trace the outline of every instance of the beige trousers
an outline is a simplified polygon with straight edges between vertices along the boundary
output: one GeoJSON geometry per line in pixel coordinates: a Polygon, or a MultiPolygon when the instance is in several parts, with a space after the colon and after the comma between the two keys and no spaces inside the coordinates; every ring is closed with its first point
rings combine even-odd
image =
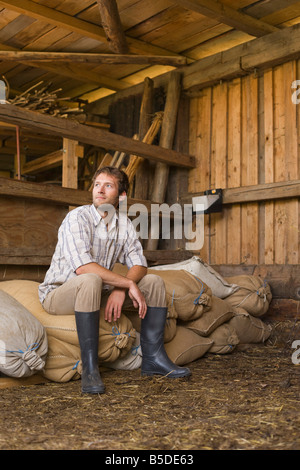
{"type": "MultiPolygon", "coordinates": [[[[44,309],[50,314],[63,315],[74,314],[75,311],[80,312],[92,312],[97,310],[101,307],[105,306],[110,292],[102,289],[103,281],[98,275],[91,273],[78,275],[65,283],[51,291],[44,300],[43,305],[44,309]]],[[[141,279],[138,285],[146,300],[147,306],[154,307],[165,307],[166,303],[165,288],[163,280],[159,276],[152,274],[148,274],[141,279]]],[[[133,308],[132,300],[127,294],[123,306],[124,310],[133,308]]]]}

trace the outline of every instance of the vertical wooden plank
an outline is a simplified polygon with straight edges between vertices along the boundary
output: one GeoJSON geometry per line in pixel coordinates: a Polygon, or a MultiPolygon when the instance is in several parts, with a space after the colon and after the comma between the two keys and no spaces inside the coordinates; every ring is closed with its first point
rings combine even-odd
{"type": "MultiPolygon", "coordinates": [[[[285,180],[285,105],[284,101],[285,97],[284,86],[284,74],[282,65],[274,68],[274,164],[274,178],[276,182],[285,180]]],[[[274,245],[275,251],[274,262],[278,264],[285,264],[285,254],[287,250],[285,234],[285,225],[287,221],[285,210],[285,201],[276,201],[274,204],[274,245]]]]}
{"type": "MultiPolygon", "coordinates": [[[[228,188],[239,187],[241,184],[241,78],[233,80],[229,85],[228,92],[228,188]]],[[[241,260],[241,208],[240,204],[233,204],[227,211],[228,222],[227,223],[227,238],[229,242],[227,248],[227,264],[239,264],[241,260]]]]}
{"type": "MultiPolygon", "coordinates": [[[[258,79],[258,157],[258,183],[262,185],[265,181],[265,169],[264,150],[265,146],[264,117],[264,76],[261,74],[259,74],[258,79]]],[[[265,254],[265,205],[262,201],[258,205],[258,225],[259,229],[258,246],[258,264],[264,264],[265,254]]]]}
{"type": "MultiPolygon", "coordinates": [[[[241,162],[242,166],[242,185],[255,185],[258,181],[258,91],[257,78],[253,75],[242,78],[242,158],[241,162]]],[[[258,238],[259,234],[258,225],[258,203],[248,203],[242,205],[242,256],[241,261],[250,264],[258,264],[258,238]]]]}
{"type": "Polygon", "coordinates": [[[189,122],[189,139],[188,150],[190,154],[195,156],[195,168],[190,170],[189,169],[188,184],[188,192],[194,193],[197,186],[197,175],[199,174],[198,170],[199,160],[199,151],[197,151],[199,144],[199,137],[197,134],[198,112],[198,103],[201,98],[195,97],[190,99],[189,122]]]}
{"type": "MultiPolygon", "coordinates": [[[[211,188],[227,188],[227,83],[223,83],[214,87],[213,92],[212,128],[211,177],[211,188]]],[[[226,263],[227,243],[227,230],[226,215],[227,211],[225,209],[220,213],[211,214],[210,219],[211,229],[214,235],[211,239],[211,264],[222,264],[226,263]]]]}
{"type": "MultiPolygon", "coordinates": [[[[292,102],[291,89],[291,85],[294,80],[296,80],[296,61],[291,61],[283,65],[285,82],[284,92],[285,90],[285,137],[286,141],[285,148],[285,166],[286,170],[285,179],[287,181],[293,180],[297,174],[298,170],[297,133],[297,116],[296,105],[292,102]]],[[[287,249],[285,263],[290,264],[297,264],[298,262],[299,241],[298,224],[298,198],[293,198],[285,202],[287,219],[285,236],[287,249]]]]}
{"type": "Polygon", "coordinates": [[[77,189],[78,181],[78,159],[76,155],[76,150],[77,142],[69,139],[63,138],[63,154],[62,177],[62,186],[70,188],[77,189]]]}
{"type": "MultiPolygon", "coordinates": [[[[265,145],[264,152],[265,174],[265,183],[270,183],[274,182],[274,137],[273,128],[274,124],[273,119],[274,93],[273,95],[273,71],[272,69],[265,72],[264,77],[264,133],[265,145]]],[[[265,236],[264,259],[264,264],[273,264],[274,260],[274,201],[265,202],[265,236]]]]}
{"type": "MultiPolygon", "coordinates": [[[[211,134],[211,110],[212,88],[207,88],[202,91],[201,97],[193,99],[190,104],[190,131],[189,129],[190,141],[189,150],[191,154],[195,155],[196,161],[196,168],[189,171],[189,192],[202,192],[210,187],[210,182],[211,134]]],[[[210,234],[209,215],[204,215],[204,246],[200,251],[200,255],[205,261],[210,263],[210,234]]]]}

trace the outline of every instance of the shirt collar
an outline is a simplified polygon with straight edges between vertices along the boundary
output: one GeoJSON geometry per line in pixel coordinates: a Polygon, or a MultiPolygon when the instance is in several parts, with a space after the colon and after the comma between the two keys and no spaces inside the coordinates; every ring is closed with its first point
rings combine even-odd
{"type": "MultiPolygon", "coordinates": [[[[103,221],[105,224],[105,219],[101,216],[96,207],[95,207],[93,203],[91,206],[91,212],[93,219],[95,227],[96,226],[103,221]]],[[[117,223],[119,216],[118,210],[116,210],[114,215],[112,219],[112,222],[110,228],[114,227],[117,223]]]]}

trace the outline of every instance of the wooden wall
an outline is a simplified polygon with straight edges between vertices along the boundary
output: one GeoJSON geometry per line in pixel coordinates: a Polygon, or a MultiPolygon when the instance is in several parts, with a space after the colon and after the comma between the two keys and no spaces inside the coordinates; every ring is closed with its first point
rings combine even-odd
{"type": "MultiPolygon", "coordinates": [[[[190,154],[195,155],[197,160],[197,169],[189,171],[189,192],[196,193],[212,188],[233,188],[277,182],[299,180],[300,104],[294,104],[292,100],[292,82],[300,78],[300,61],[291,61],[282,65],[266,70],[258,75],[256,73],[206,88],[190,101],[190,154]]],[[[205,242],[200,255],[210,264],[299,264],[299,198],[294,198],[226,205],[221,213],[206,215],[205,230],[205,242]]]]}

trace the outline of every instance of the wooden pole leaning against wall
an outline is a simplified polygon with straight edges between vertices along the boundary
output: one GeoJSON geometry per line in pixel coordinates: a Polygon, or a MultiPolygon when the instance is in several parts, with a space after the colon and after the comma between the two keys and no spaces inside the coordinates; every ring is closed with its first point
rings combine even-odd
{"type": "MultiPolygon", "coordinates": [[[[178,71],[172,71],[170,75],[170,79],[168,85],[166,101],[159,145],[161,147],[171,149],[173,145],[176,127],[178,109],[181,90],[181,73],[178,71]]],[[[150,200],[156,203],[164,203],[167,188],[169,172],[169,165],[162,163],[158,163],[155,170],[153,191],[150,200]]],[[[149,238],[147,242],[147,250],[153,250],[157,249],[158,243],[159,240],[153,240],[149,238]]]]}
{"type": "MultiPolygon", "coordinates": [[[[156,113],[152,122],[147,132],[142,140],[145,143],[152,144],[154,140],[160,129],[163,117],[163,112],[156,113]]],[[[129,163],[126,169],[124,170],[128,177],[130,185],[132,183],[137,170],[142,163],[144,159],[141,157],[135,155],[131,155],[129,163]]],[[[144,179],[138,183],[144,185],[144,179]]]]}
{"type": "MultiPolygon", "coordinates": [[[[139,127],[139,139],[143,140],[151,124],[151,117],[154,110],[153,106],[154,98],[154,81],[147,76],[144,80],[144,87],[142,101],[140,110],[139,127]]],[[[143,199],[147,200],[149,196],[149,177],[150,163],[148,159],[143,159],[143,160],[137,169],[135,177],[136,178],[136,182],[134,190],[134,197],[138,199],[143,199]]]]}

